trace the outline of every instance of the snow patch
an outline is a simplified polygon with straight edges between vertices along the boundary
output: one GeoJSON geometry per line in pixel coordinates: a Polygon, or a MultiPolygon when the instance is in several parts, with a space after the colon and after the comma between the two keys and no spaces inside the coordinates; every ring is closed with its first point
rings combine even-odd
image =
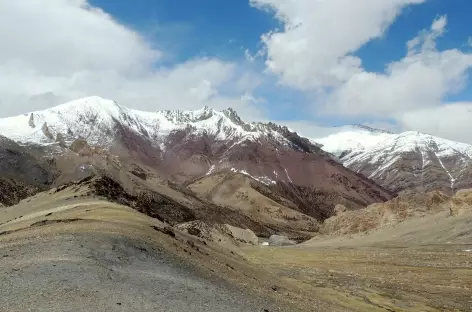
{"type": "Polygon", "coordinates": [[[250,175],[246,170],[240,169],[231,168],[231,171],[236,173],[240,173],[245,175],[263,184],[267,185],[276,184],[277,182],[269,178],[264,176],[260,176],[258,177],[250,175]]]}
{"type": "Polygon", "coordinates": [[[454,186],[455,180],[451,174],[446,168],[441,160],[435,152],[436,157],[438,160],[441,166],[448,175],[450,179],[451,185],[451,190],[455,189],[454,188],[454,186]]]}
{"type": "Polygon", "coordinates": [[[379,174],[383,173],[383,171],[387,169],[397,161],[397,160],[401,157],[397,156],[384,163],[380,166],[373,172],[370,174],[368,178],[371,179],[378,175],[379,174]]]}
{"type": "Polygon", "coordinates": [[[215,169],[215,165],[212,165],[209,170],[206,174],[206,176],[211,175],[214,171],[215,169]]]}
{"type": "Polygon", "coordinates": [[[290,182],[290,183],[294,183],[293,182],[290,177],[286,168],[284,168],[285,172],[287,177],[290,182]]]}
{"type": "Polygon", "coordinates": [[[322,145],[322,149],[327,152],[339,157],[343,152],[350,151],[355,153],[374,146],[380,142],[393,136],[393,134],[377,132],[367,131],[367,130],[355,127],[348,127],[347,130],[338,132],[327,136],[327,137],[311,139],[312,141],[322,145]]]}

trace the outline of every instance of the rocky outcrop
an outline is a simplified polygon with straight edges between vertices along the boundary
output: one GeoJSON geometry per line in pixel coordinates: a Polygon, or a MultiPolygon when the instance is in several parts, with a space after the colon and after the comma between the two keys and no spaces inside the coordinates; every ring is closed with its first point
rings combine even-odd
{"type": "Polygon", "coordinates": [[[53,163],[43,162],[30,154],[27,149],[4,137],[0,136],[0,202],[7,206],[15,204],[20,200],[36,193],[49,187],[53,173],[53,163]]]}
{"type": "Polygon", "coordinates": [[[456,195],[451,198],[451,215],[456,216],[458,216],[466,214],[472,214],[472,189],[467,189],[459,191],[458,191],[456,195]]]}
{"type": "Polygon", "coordinates": [[[75,139],[69,147],[69,149],[78,154],[82,156],[92,156],[95,151],[95,149],[89,146],[86,140],[84,139],[75,139]]]}
{"type": "Polygon", "coordinates": [[[14,205],[20,202],[20,200],[24,199],[46,189],[46,186],[35,185],[29,184],[18,180],[2,177],[0,177],[0,208],[5,206],[9,206],[14,205]]]}
{"type": "Polygon", "coordinates": [[[43,132],[44,136],[51,140],[54,140],[54,137],[52,133],[51,133],[47,124],[47,122],[44,122],[41,128],[42,132],[43,132]]]}
{"type": "Polygon", "coordinates": [[[200,238],[208,242],[213,242],[221,245],[232,246],[230,245],[238,246],[242,244],[257,245],[259,240],[253,231],[225,224],[208,223],[203,221],[198,220],[176,225],[175,227],[180,230],[189,234],[200,238]]]}
{"type": "Polygon", "coordinates": [[[416,217],[422,217],[440,212],[445,212],[449,215],[464,213],[464,211],[472,212],[472,196],[470,191],[461,193],[451,198],[445,194],[437,191],[426,193],[420,193],[411,191],[402,193],[397,197],[384,203],[377,203],[360,210],[340,212],[325,221],[320,229],[321,234],[340,235],[362,233],[386,227],[391,227],[406,220],[416,217]]]}
{"type": "Polygon", "coordinates": [[[66,147],[66,144],[64,136],[61,133],[57,133],[56,137],[56,141],[59,145],[60,146],[64,148],[66,147]]]}
{"type": "Polygon", "coordinates": [[[29,121],[28,123],[31,128],[35,128],[34,117],[32,112],[30,115],[29,121]]]}

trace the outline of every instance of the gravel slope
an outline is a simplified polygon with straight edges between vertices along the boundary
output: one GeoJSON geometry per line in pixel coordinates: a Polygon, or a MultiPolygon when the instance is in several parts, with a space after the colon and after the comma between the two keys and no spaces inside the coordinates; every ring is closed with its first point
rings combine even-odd
{"type": "Polygon", "coordinates": [[[103,234],[62,234],[49,239],[22,240],[11,245],[7,244],[0,247],[0,283],[2,287],[2,296],[0,296],[0,311],[170,311],[265,311],[280,311],[259,299],[253,298],[220,280],[208,277],[171,256],[161,249],[142,244],[125,237],[103,234]]]}

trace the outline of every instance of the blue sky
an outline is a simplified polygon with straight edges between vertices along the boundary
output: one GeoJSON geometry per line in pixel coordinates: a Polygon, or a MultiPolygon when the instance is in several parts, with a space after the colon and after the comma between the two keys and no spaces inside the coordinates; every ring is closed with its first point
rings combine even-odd
{"type": "Polygon", "coordinates": [[[233,106],[245,120],[274,120],[314,138],[330,127],[356,123],[362,123],[398,131],[416,130],[462,141],[472,141],[466,133],[472,132],[472,88],[468,77],[472,66],[472,2],[467,0],[205,0],[50,0],[46,6],[43,0],[0,2],[0,65],[0,115],[7,116],[50,107],[66,101],[93,95],[112,99],[128,107],[151,111],[163,109],[196,109],[206,105],[219,109],[233,106]]]}
{"type": "Polygon", "coordinates": [[[387,62],[401,58],[405,52],[405,42],[412,38],[422,29],[428,28],[435,17],[439,15],[447,15],[448,19],[448,28],[447,35],[442,39],[438,41],[438,48],[444,49],[460,47],[466,43],[471,35],[471,31],[470,10],[472,10],[472,2],[465,0],[432,0],[418,6],[406,9],[404,13],[391,25],[384,38],[379,40],[375,40],[367,44],[357,53],[364,61],[366,68],[370,70],[382,71],[387,62]]]}
{"type": "Polygon", "coordinates": [[[139,0],[135,1],[119,0],[115,1],[101,0],[94,0],[89,2],[103,9],[121,22],[131,26],[141,32],[148,35],[166,49],[176,54],[175,62],[179,62],[198,56],[213,56],[225,59],[244,59],[244,49],[248,48],[253,51],[257,51],[260,47],[260,36],[265,33],[281,25],[273,16],[250,6],[248,1],[242,0],[230,0],[226,1],[214,0],[201,0],[197,1],[187,0],[139,0]]]}
{"type": "MultiPolygon", "coordinates": [[[[283,28],[283,24],[275,18],[272,13],[252,7],[247,0],[203,0],[199,1],[185,0],[140,0],[136,1],[118,0],[113,1],[101,0],[90,0],[92,5],[102,8],[120,22],[135,29],[169,54],[164,64],[170,65],[197,57],[216,57],[226,61],[243,61],[246,49],[254,53],[261,49],[261,35],[278,28],[283,28]]],[[[360,57],[364,68],[373,72],[383,72],[390,62],[401,59],[405,55],[406,49],[405,43],[417,35],[420,30],[429,28],[433,20],[440,15],[447,15],[448,21],[447,34],[437,42],[439,50],[459,48],[470,51],[470,47],[465,46],[472,31],[470,16],[472,9],[472,2],[464,0],[431,0],[419,5],[405,8],[402,13],[390,26],[383,36],[368,42],[353,54],[360,57]]],[[[260,105],[267,111],[269,119],[295,120],[304,119],[309,110],[306,106],[309,102],[305,93],[295,89],[281,86],[270,88],[275,79],[270,80],[258,93],[268,101],[260,105]],[[298,109],[292,109],[295,104],[298,109]]],[[[346,116],[315,116],[308,118],[325,125],[341,125],[347,123],[363,123],[388,122],[390,118],[347,117],[346,116]]],[[[449,95],[444,100],[470,100],[472,94],[470,86],[457,94],[449,95]]],[[[259,58],[253,66],[260,71],[264,69],[264,58],[259,58]]]]}

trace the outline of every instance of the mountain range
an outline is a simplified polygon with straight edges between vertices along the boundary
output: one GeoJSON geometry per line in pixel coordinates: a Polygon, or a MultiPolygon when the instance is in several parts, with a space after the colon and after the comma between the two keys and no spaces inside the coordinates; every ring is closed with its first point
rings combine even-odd
{"type": "Polygon", "coordinates": [[[96,97],[89,97],[60,105],[43,111],[33,112],[18,116],[0,119],[0,133],[40,163],[50,164],[48,186],[59,186],[94,175],[107,175],[119,183],[135,197],[146,189],[182,201],[181,193],[185,194],[186,202],[181,202],[189,209],[199,206],[202,199],[209,205],[218,205],[243,216],[233,218],[237,227],[245,217],[257,223],[248,222],[250,228],[263,235],[285,232],[316,230],[319,223],[333,215],[335,206],[340,203],[349,209],[358,209],[375,202],[381,202],[391,199],[395,195],[364,176],[346,168],[311,140],[300,136],[286,127],[270,123],[246,123],[231,109],[216,111],[207,107],[194,111],[175,111],[143,112],[126,108],[112,101],[96,97]],[[232,202],[218,199],[232,197],[239,199],[232,202]]]}
{"type": "Polygon", "coordinates": [[[334,134],[321,138],[305,138],[285,127],[274,123],[244,122],[232,108],[217,111],[207,107],[193,111],[173,111],[143,112],[124,107],[113,101],[95,97],[88,97],[60,105],[46,110],[0,119],[1,156],[13,164],[0,167],[4,185],[14,190],[15,195],[1,201],[6,205],[13,204],[32,193],[54,186],[58,186],[96,175],[108,175],[136,197],[145,189],[172,197],[174,191],[185,193],[191,203],[196,198],[232,211],[249,219],[253,230],[266,236],[271,233],[315,230],[321,222],[335,214],[337,205],[342,205],[343,209],[356,210],[373,203],[389,201],[399,192],[407,190],[454,192],[459,189],[470,187],[472,146],[416,132],[394,133],[359,125],[346,127],[334,134]]]}

